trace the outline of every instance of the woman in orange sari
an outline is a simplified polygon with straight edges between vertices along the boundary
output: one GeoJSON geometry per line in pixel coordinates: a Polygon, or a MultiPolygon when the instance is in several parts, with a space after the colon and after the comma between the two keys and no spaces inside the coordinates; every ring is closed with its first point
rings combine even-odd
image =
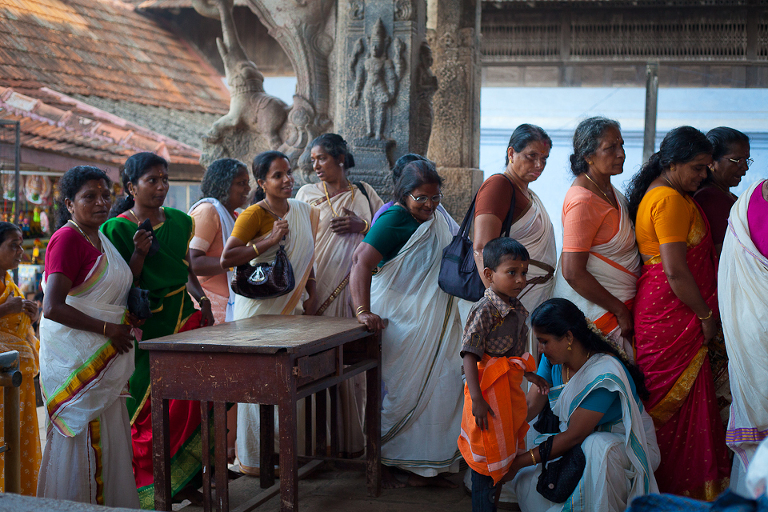
{"type": "Polygon", "coordinates": [[[712,162],[712,145],[701,132],[692,127],[685,126],[669,131],[659,149],[633,178],[628,190],[630,216],[635,219],[637,240],[643,262],[634,309],[637,363],[645,375],[650,397],[645,404],[655,424],[662,462],[655,474],[661,491],[711,501],[729,486],[730,465],[722,425],[716,403],[713,376],[707,347],[718,331],[717,276],[716,256],[708,222],[691,196],[707,176],[707,168],[712,162]]]}
{"type": "MultiPolygon", "coordinates": [[[[19,352],[19,368],[23,376],[20,393],[21,484],[20,492],[24,495],[35,496],[41,455],[35,392],[33,378],[39,373],[39,343],[31,327],[31,322],[38,316],[38,308],[35,302],[26,300],[14,281],[9,271],[18,267],[23,253],[22,244],[22,233],[18,226],[8,222],[0,222],[0,352],[15,350],[19,352]]],[[[4,465],[5,457],[0,456],[0,492],[5,491],[4,478],[4,465]]],[[[3,442],[3,397],[0,393],[0,446],[3,442]]]]}

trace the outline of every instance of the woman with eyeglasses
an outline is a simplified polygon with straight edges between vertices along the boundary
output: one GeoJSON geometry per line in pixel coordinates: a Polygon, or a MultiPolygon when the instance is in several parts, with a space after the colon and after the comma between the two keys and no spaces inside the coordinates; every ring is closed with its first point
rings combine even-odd
{"type": "Polygon", "coordinates": [[[358,321],[372,330],[382,330],[383,383],[381,413],[381,443],[384,485],[389,488],[405,486],[388,468],[395,467],[408,472],[407,485],[419,486],[430,485],[448,487],[453,485],[439,474],[458,472],[460,456],[455,440],[460,431],[463,389],[460,353],[462,329],[455,299],[438,288],[438,277],[443,249],[450,243],[451,235],[448,223],[442,215],[435,213],[442,196],[440,192],[442,180],[431,161],[424,160],[407,163],[395,186],[396,204],[384,212],[355,250],[350,278],[352,302],[358,321]],[[390,321],[385,329],[384,319],[390,321]]]}
{"type": "Polygon", "coordinates": [[[696,201],[701,207],[710,225],[713,239],[718,256],[721,251],[728,224],[729,211],[738,198],[729,189],[738,186],[751,164],[749,136],[739,131],[728,127],[717,127],[707,132],[707,138],[713,145],[713,161],[709,168],[708,176],[694,195],[696,201]]]}
{"type": "MultiPolygon", "coordinates": [[[[482,253],[485,243],[502,235],[502,228],[514,200],[512,223],[508,236],[524,244],[530,255],[526,289],[518,297],[528,311],[532,311],[541,303],[551,297],[554,284],[553,278],[557,259],[553,225],[541,199],[528,187],[542,174],[552,146],[551,139],[541,127],[523,123],[514,130],[508,145],[504,172],[490,177],[484,182],[477,193],[474,217],[474,230],[473,249],[476,265],[484,284],[482,253]]],[[[537,355],[537,345],[531,340],[527,349],[532,354],[537,355]]]]}
{"type": "Polygon", "coordinates": [[[719,327],[716,256],[709,225],[692,196],[704,179],[712,162],[712,145],[703,133],[689,125],[672,129],[660,144],[660,148],[632,178],[627,191],[630,215],[634,220],[639,252],[643,261],[633,312],[637,364],[644,373],[650,396],[644,403],[655,423],[662,463],[655,473],[661,492],[686,495],[697,499],[712,500],[727,488],[731,468],[715,391],[712,363],[711,348],[719,327]]]}

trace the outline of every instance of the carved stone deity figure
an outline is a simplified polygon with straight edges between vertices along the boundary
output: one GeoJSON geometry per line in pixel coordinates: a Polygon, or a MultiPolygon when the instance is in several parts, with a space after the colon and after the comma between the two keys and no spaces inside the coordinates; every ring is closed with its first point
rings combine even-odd
{"type": "Polygon", "coordinates": [[[368,52],[364,59],[360,60],[361,55],[365,52],[364,37],[356,42],[350,68],[354,82],[353,106],[358,106],[361,96],[364,102],[364,107],[367,129],[367,136],[372,138],[383,139],[384,125],[386,117],[386,109],[396,96],[404,61],[402,53],[405,49],[405,44],[398,38],[395,42],[395,60],[391,59],[388,54],[391,39],[387,34],[383,22],[378,19],[368,40],[368,52]]]}

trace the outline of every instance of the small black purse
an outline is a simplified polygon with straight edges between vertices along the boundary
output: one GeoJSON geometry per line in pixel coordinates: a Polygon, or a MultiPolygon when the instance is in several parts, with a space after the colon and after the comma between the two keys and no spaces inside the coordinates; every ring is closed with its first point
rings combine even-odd
{"type": "Polygon", "coordinates": [[[252,299],[269,299],[284,295],[292,291],[295,286],[295,279],[293,270],[284,248],[281,243],[272,263],[263,262],[252,265],[248,263],[237,266],[230,284],[234,293],[252,299]]]}
{"type": "Polygon", "coordinates": [[[537,491],[545,498],[556,503],[564,503],[573,493],[582,477],[586,464],[586,459],[580,444],[573,447],[569,450],[558,460],[551,462],[547,465],[553,442],[555,436],[550,436],[539,446],[542,468],[536,487],[537,491]]]}
{"type": "Polygon", "coordinates": [[[151,317],[152,315],[149,298],[149,291],[136,286],[132,286],[129,291],[127,302],[128,311],[139,320],[145,320],[151,317]]]}
{"type": "Polygon", "coordinates": [[[547,399],[545,403],[544,409],[540,412],[536,421],[532,426],[538,432],[542,434],[549,433],[559,433],[560,431],[559,424],[560,422],[558,417],[553,412],[547,399]]]}

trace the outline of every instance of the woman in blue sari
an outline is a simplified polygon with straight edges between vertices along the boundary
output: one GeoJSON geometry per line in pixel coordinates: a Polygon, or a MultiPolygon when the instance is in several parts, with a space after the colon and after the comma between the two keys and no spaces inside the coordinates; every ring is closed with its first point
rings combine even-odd
{"type": "Polygon", "coordinates": [[[660,460],[653,424],[640,399],[648,394],[642,374],[618,347],[610,343],[573,303],[565,299],[550,299],[535,309],[531,316],[531,324],[543,356],[537,373],[549,381],[551,387],[548,397],[540,394],[534,386],[528,394],[529,422],[542,411],[548,398],[552,411],[559,420],[559,433],[540,435],[535,442],[536,446],[525,455],[516,457],[506,479],[513,479],[513,488],[522,510],[549,511],[623,511],[634,497],[658,491],[653,472],[660,460]],[[586,466],[576,487],[564,503],[554,503],[537,492],[536,484],[541,473],[541,445],[552,435],[550,461],[578,446],[584,451],[586,466]]]}

